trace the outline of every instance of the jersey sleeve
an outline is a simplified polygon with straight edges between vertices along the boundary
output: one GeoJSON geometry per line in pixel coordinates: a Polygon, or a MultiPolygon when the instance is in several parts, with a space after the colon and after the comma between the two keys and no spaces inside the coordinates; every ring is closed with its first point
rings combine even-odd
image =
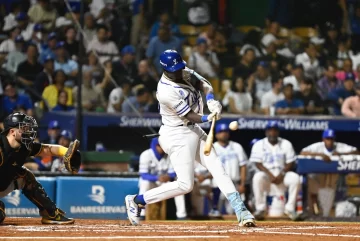
{"type": "Polygon", "coordinates": [[[235,148],[234,148],[237,154],[238,159],[240,168],[242,166],[243,166],[247,165],[248,161],[248,160],[247,156],[244,150],[240,144],[236,143],[235,144],[235,148]]]}
{"type": "Polygon", "coordinates": [[[151,163],[151,156],[149,155],[149,151],[148,150],[144,151],[140,156],[139,165],[139,173],[149,173],[149,171],[151,163]]]}
{"type": "Polygon", "coordinates": [[[337,143],[338,147],[336,148],[337,150],[337,152],[343,153],[347,153],[352,152],[357,150],[357,148],[344,143],[337,143]]]}
{"type": "Polygon", "coordinates": [[[181,116],[182,117],[186,115],[191,109],[187,102],[179,96],[178,96],[174,93],[170,93],[165,96],[162,96],[160,99],[161,102],[169,108],[175,111],[177,115],[181,116]]]}
{"type": "Polygon", "coordinates": [[[294,162],[296,158],[294,149],[292,145],[288,140],[286,143],[284,153],[285,151],[285,163],[289,163],[294,162]]]}
{"type": "Polygon", "coordinates": [[[42,149],[42,144],[37,142],[34,142],[31,149],[29,156],[38,156],[40,153],[42,149]]]}
{"type": "Polygon", "coordinates": [[[307,152],[316,153],[320,152],[318,146],[319,146],[318,143],[314,143],[302,149],[301,152],[307,152]]]}
{"type": "Polygon", "coordinates": [[[263,161],[264,156],[264,152],[262,146],[262,141],[258,141],[253,145],[250,156],[250,162],[262,163],[263,161]]]}

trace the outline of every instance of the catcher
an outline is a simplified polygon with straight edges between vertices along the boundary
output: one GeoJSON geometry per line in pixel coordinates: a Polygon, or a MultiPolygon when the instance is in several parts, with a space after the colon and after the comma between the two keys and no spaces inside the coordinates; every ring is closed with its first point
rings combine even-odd
{"type": "MultiPolygon", "coordinates": [[[[50,155],[63,157],[65,165],[68,171],[74,174],[78,172],[81,162],[81,155],[78,149],[80,142],[76,140],[70,144],[69,148],[58,145],[41,144],[34,141],[37,133],[37,123],[34,118],[23,113],[16,112],[6,117],[4,121],[4,129],[1,133],[0,138],[0,198],[17,189],[22,189],[22,193],[35,205],[39,208],[39,213],[42,217],[41,223],[46,224],[54,224],[58,225],[65,224],[72,224],[76,221],[66,217],[64,211],[58,208],[55,204],[47,195],[41,184],[37,181],[33,173],[23,166],[25,159],[29,156],[43,156],[50,155]]],[[[0,224],[5,220],[5,207],[4,203],[0,201],[0,224]]]]}

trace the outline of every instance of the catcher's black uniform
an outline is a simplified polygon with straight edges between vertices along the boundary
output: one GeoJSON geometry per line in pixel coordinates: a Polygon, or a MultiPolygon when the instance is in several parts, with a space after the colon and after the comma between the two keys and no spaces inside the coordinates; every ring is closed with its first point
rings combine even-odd
{"type": "MultiPolygon", "coordinates": [[[[35,156],[41,152],[42,148],[42,144],[33,142],[36,136],[36,132],[37,124],[35,119],[22,113],[14,113],[5,118],[4,123],[4,130],[1,134],[0,139],[0,199],[12,191],[18,189],[22,189],[22,193],[33,203],[39,208],[39,212],[42,217],[42,224],[69,224],[74,223],[74,220],[66,217],[64,212],[61,209],[57,208],[55,204],[47,195],[41,184],[37,181],[34,175],[28,169],[23,166],[27,157],[31,156],[35,156]],[[7,137],[8,131],[13,128],[22,130],[20,147],[15,149],[11,147],[7,137]]],[[[4,203],[0,202],[0,224],[5,218],[5,210],[4,203]]]]}

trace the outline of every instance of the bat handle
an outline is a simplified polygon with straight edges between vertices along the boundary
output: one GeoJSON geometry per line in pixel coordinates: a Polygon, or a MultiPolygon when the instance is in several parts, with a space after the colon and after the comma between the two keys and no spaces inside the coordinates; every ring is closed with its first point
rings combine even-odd
{"type": "Polygon", "coordinates": [[[214,130],[216,119],[216,115],[215,115],[212,120],[212,122],[210,130],[206,140],[204,150],[204,154],[207,156],[209,156],[212,148],[212,145],[214,137],[214,130]]]}

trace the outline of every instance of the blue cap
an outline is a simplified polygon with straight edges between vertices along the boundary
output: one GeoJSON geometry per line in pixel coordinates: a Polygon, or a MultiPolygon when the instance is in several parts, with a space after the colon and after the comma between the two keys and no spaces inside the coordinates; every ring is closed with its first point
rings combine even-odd
{"type": "Polygon", "coordinates": [[[15,42],[24,42],[24,37],[23,39],[22,35],[18,35],[17,37],[16,35],[15,42]]]}
{"type": "Polygon", "coordinates": [[[54,61],[54,57],[53,56],[49,54],[49,55],[46,56],[44,60],[44,62],[50,61],[54,61]]]}
{"type": "Polygon", "coordinates": [[[48,125],[48,129],[59,129],[60,127],[59,122],[56,120],[52,120],[54,121],[50,121],[48,125]]]}
{"type": "Polygon", "coordinates": [[[269,66],[268,62],[264,61],[260,61],[258,65],[263,67],[264,68],[269,68],[269,66]]]}
{"type": "Polygon", "coordinates": [[[254,138],[256,139],[253,139],[250,143],[250,147],[254,145],[256,142],[260,140],[261,139],[254,138]]]}
{"type": "Polygon", "coordinates": [[[81,9],[81,8],[80,4],[73,4],[71,7],[71,11],[75,13],[79,13],[81,9]]]}
{"type": "Polygon", "coordinates": [[[268,121],[268,122],[265,128],[266,130],[269,129],[273,128],[278,129],[279,129],[279,126],[277,121],[268,121]]]}
{"type": "Polygon", "coordinates": [[[56,39],[57,35],[56,32],[52,32],[48,34],[48,40],[56,39]]]}
{"type": "Polygon", "coordinates": [[[33,30],[36,31],[42,31],[43,29],[43,25],[41,24],[35,24],[33,30]]]}
{"type": "Polygon", "coordinates": [[[208,43],[206,42],[208,41],[204,38],[198,38],[196,42],[197,45],[204,44],[208,43]]]}
{"type": "Polygon", "coordinates": [[[19,21],[23,21],[28,19],[28,17],[27,13],[23,12],[20,12],[16,15],[15,20],[19,21]]]}
{"type": "Polygon", "coordinates": [[[65,42],[63,41],[61,41],[56,44],[56,49],[61,48],[63,48],[65,46],[65,42]]]}
{"type": "Polygon", "coordinates": [[[181,55],[175,50],[167,49],[169,50],[164,51],[160,56],[160,64],[165,71],[170,72],[175,72],[182,69],[186,66],[186,62],[182,59],[181,55]]]}
{"type": "Polygon", "coordinates": [[[352,72],[348,72],[347,74],[346,72],[345,80],[355,80],[355,76],[352,72]]]}
{"type": "Polygon", "coordinates": [[[73,137],[71,132],[68,130],[62,130],[60,134],[60,136],[64,137],[69,140],[72,140],[73,137]]]}
{"type": "Polygon", "coordinates": [[[223,123],[221,124],[216,125],[215,130],[215,132],[216,134],[220,132],[226,132],[230,131],[229,126],[230,125],[224,124],[223,123]]]}
{"type": "Polygon", "coordinates": [[[135,47],[134,47],[131,45],[126,45],[126,46],[122,48],[121,53],[123,55],[128,54],[132,54],[133,56],[136,52],[135,47]]]}
{"type": "Polygon", "coordinates": [[[335,131],[331,129],[328,129],[324,130],[323,135],[322,133],[322,138],[335,138],[335,131]]]}

